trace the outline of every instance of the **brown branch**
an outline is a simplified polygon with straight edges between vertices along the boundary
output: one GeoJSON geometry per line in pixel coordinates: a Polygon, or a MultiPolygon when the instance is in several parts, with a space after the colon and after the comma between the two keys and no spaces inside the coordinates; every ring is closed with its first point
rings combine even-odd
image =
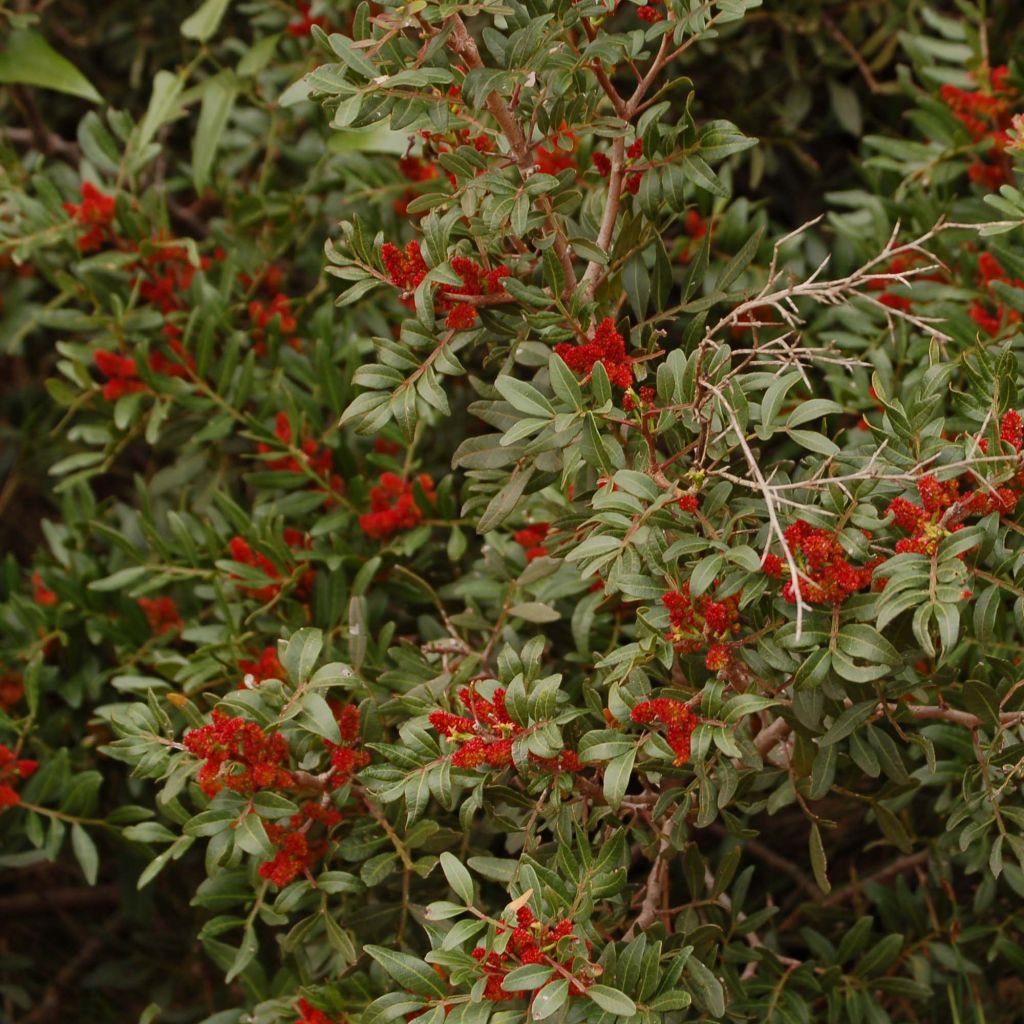
{"type": "Polygon", "coordinates": [[[822,13],[821,18],[821,23],[853,60],[869,88],[873,94],[890,93],[896,90],[882,86],[878,81],[864,58],[859,51],[828,14],[822,13]]]}
{"type": "Polygon", "coordinates": [[[808,898],[815,900],[821,899],[822,895],[820,890],[791,860],[777,853],[767,845],[756,839],[733,837],[726,827],[716,822],[708,826],[709,831],[722,837],[732,837],[742,844],[742,848],[777,870],[789,876],[808,898]]]}
{"type": "Polygon", "coordinates": [[[666,863],[666,854],[670,847],[669,835],[671,830],[671,818],[662,825],[658,851],[652,864],[645,888],[645,896],[638,915],[621,939],[626,942],[631,941],[638,932],[643,932],[655,922],[658,915],[663,886],[667,880],[666,863]]]}
{"type": "MultiPolygon", "coordinates": [[[[496,91],[486,97],[485,105],[498,124],[508,143],[523,181],[527,180],[535,171],[532,149],[517,119],[496,91]]],[[[545,214],[548,228],[555,234],[554,248],[562,267],[566,282],[564,294],[569,294],[576,288],[576,278],[571,251],[566,238],[556,220],[550,199],[546,194],[540,196],[537,201],[545,214]]],[[[484,64],[475,41],[460,16],[456,13],[448,20],[452,28],[451,41],[452,47],[471,69],[483,68],[484,64]]]]}
{"type": "Polygon", "coordinates": [[[107,903],[117,903],[120,898],[120,888],[116,885],[111,884],[88,888],[73,887],[53,889],[42,887],[35,891],[28,891],[0,897],[0,918],[7,918],[11,915],[20,914],[28,914],[38,911],[49,911],[56,907],[75,908],[107,903]]]}
{"type": "MultiPolygon", "coordinates": [[[[71,987],[75,980],[98,957],[109,940],[124,925],[124,917],[119,910],[105,922],[100,933],[93,936],[79,951],[56,975],[43,996],[31,1013],[24,1017],[20,1024],[41,1024],[45,1021],[57,1019],[61,1008],[62,997],[67,989],[71,987]]],[[[63,1016],[69,1018],[74,1015],[69,1012],[63,1016]]]]}
{"type": "Polygon", "coordinates": [[[896,876],[926,863],[930,856],[930,849],[921,851],[898,858],[875,873],[860,881],[850,883],[835,890],[821,901],[821,905],[830,906],[842,903],[864,885],[887,881],[896,876]]]}
{"type": "MultiPolygon", "coordinates": [[[[613,141],[612,148],[611,170],[609,178],[607,199],[601,223],[595,244],[605,253],[609,252],[612,238],[618,217],[625,175],[625,136],[619,136],[613,141]]],[[[584,272],[583,281],[585,301],[591,301],[604,276],[602,264],[596,261],[591,261],[584,272]]]]}

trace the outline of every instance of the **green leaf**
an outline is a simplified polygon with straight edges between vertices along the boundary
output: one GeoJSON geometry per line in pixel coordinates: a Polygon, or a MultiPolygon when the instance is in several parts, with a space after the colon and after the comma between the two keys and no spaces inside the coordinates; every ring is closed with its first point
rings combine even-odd
{"type": "Polygon", "coordinates": [[[634,1015],[637,1009],[633,1000],[619,990],[600,984],[595,984],[586,990],[586,995],[605,1011],[616,1015],[628,1017],[634,1015]]]}
{"type": "Polygon", "coordinates": [[[341,743],[340,728],[332,710],[324,697],[320,693],[312,692],[304,695],[301,700],[301,710],[294,720],[297,724],[333,743],[341,743]]]}
{"type": "Polygon", "coordinates": [[[472,905],[474,897],[474,891],[472,877],[464,865],[453,855],[445,850],[440,856],[440,864],[447,880],[453,891],[465,901],[467,905],[472,905]]]}
{"type": "Polygon", "coordinates": [[[621,803],[629,783],[636,756],[636,748],[631,748],[624,753],[612,759],[604,769],[603,790],[605,800],[612,809],[616,810],[621,803]]]}
{"type": "Polygon", "coordinates": [[[546,983],[552,976],[554,970],[551,966],[541,963],[536,964],[527,964],[510,971],[502,981],[502,987],[506,992],[527,991],[534,991],[546,983]]]}
{"type": "Polygon", "coordinates": [[[498,491],[488,504],[477,523],[477,532],[482,534],[499,526],[515,512],[532,475],[532,467],[515,471],[507,484],[498,491]]]}
{"type": "Polygon", "coordinates": [[[727,723],[733,723],[748,715],[759,712],[768,708],[780,704],[779,700],[756,694],[744,693],[732,697],[721,710],[718,717],[727,723]]]}
{"type": "Polygon", "coordinates": [[[681,168],[684,175],[693,183],[703,190],[713,195],[728,199],[729,192],[703,158],[695,155],[689,155],[682,160],[681,168]]]}
{"type": "Polygon", "coordinates": [[[90,886],[95,885],[97,878],[99,863],[98,852],[94,842],[83,827],[77,823],[73,823],[71,830],[71,843],[74,854],[82,870],[84,877],[90,886]]]}
{"type": "Polygon", "coordinates": [[[552,351],[548,366],[552,388],[558,398],[578,411],[582,410],[584,406],[581,389],[575,376],[559,355],[552,351]]]}
{"type": "Polygon", "coordinates": [[[859,658],[873,663],[894,666],[899,665],[902,660],[897,650],[877,629],[866,623],[851,623],[842,628],[837,637],[837,647],[851,658],[859,658]]]}
{"type": "Polygon", "coordinates": [[[165,70],[160,70],[155,74],[150,101],[134,141],[134,150],[141,156],[160,128],[177,114],[178,102],[184,86],[184,78],[165,70]]]}
{"type": "Polygon", "coordinates": [[[547,985],[534,997],[531,1009],[531,1018],[536,1021],[543,1020],[555,1013],[565,1002],[568,996],[569,982],[567,978],[562,978],[547,985]]]}
{"type": "Polygon", "coordinates": [[[864,955],[855,967],[853,973],[862,977],[868,977],[883,973],[893,964],[903,948],[905,938],[900,934],[890,934],[872,946],[864,955]]]}
{"type": "Polygon", "coordinates": [[[205,0],[198,9],[181,23],[181,34],[187,38],[201,42],[205,42],[215,34],[231,1],[232,0],[205,0]]]}
{"type": "Polygon", "coordinates": [[[266,860],[272,859],[276,854],[276,849],[269,839],[261,818],[255,813],[245,814],[235,832],[235,840],[238,847],[248,853],[262,857],[266,860]]]}
{"type": "Polygon", "coordinates": [[[675,990],[662,993],[651,1000],[648,1005],[650,1010],[657,1012],[663,1012],[688,1008],[692,1002],[692,996],[684,990],[675,990]]]}
{"type": "Polygon", "coordinates": [[[716,291],[726,291],[738,278],[755,257],[764,231],[764,226],[760,225],[726,266],[723,270],[716,284],[716,291]]]}
{"type": "Polygon", "coordinates": [[[1000,720],[999,703],[998,693],[989,685],[977,680],[968,680],[963,688],[964,704],[967,710],[974,714],[986,724],[990,726],[997,726],[1000,720]]]}
{"type": "Polygon", "coordinates": [[[50,89],[79,97],[95,103],[103,103],[103,98],[83,74],[72,64],[51,47],[42,35],[30,30],[16,30],[7,37],[4,50],[0,55],[0,83],[27,85],[50,89]]]}
{"type": "Polygon", "coordinates": [[[827,874],[827,860],[818,824],[812,822],[809,837],[809,851],[812,869],[816,883],[826,896],[832,889],[827,874]]]}
{"type": "Polygon", "coordinates": [[[516,409],[528,415],[546,419],[555,416],[555,411],[548,400],[532,384],[507,376],[499,376],[494,384],[501,395],[516,409]]]}
{"type": "Polygon", "coordinates": [[[197,192],[203,192],[208,182],[214,158],[238,94],[239,88],[237,80],[231,72],[225,71],[209,79],[204,85],[199,118],[193,145],[193,183],[197,192]]]}
{"type": "Polygon", "coordinates": [[[118,571],[102,579],[93,581],[88,584],[88,589],[93,591],[102,592],[124,590],[136,581],[150,574],[148,569],[144,566],[132,566],[118,571]]]}
{"type": "Polygon", "coordinates": [[[242,942],[232,963],[225,977],[225,982],[229,983],[241,974],[253,959],[258,951],[259,945],[255,930],[251,923],[247,923],[244,930],[242,942]]]}
{"type": "Polygon", "coordinates": [[[723,986],[719,980],[705,964],[694,956],[686,961],[685,970],[699,1000],[710,1012],[713,1017],[722,1017],[725,1013],[725,998],[723,986]]]}
{"type": "Polygon", "coordinates": [[[447,985],[432,968],[418,958],[380,946],[368,945],[363,948],[401,987],[414,993],[425,996],[441,997],[447,994],[447,985]]]}
{"type": "Polygon", "coordinates": [[[699,596],[709,589],[721,571],[723,560],[721,555],[716,554],[707,556],[696,565],[690,577],[690,593],[695,597],[699,596]]]}
{"type": "Polygon", "coordinates": [[[846,709],[835,721],[825,734],[819,740],[819,746],[827,746],[838,742],[850,735],[854,730],[871,716],[877,706],[877,700],[868,700],[846,709]]]}
{"type": "Polygon", "coordinates": [[[281,661],[291,681],[296,685],[301,685],[309,678],[324,643],[321,630],[306,627],[297,630],[288,641],[281,661]]]}

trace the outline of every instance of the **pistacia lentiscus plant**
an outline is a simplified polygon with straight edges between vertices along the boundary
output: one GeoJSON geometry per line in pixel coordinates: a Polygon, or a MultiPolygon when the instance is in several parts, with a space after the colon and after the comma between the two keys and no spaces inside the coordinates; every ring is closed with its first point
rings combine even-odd
{"type": "Polygon", "coordinates": [[[1024,678],[1024,397],[1019,396],[1024,300],[1024,83],[1011,4],[718,0],[388,3],[192,0],[161,5],[30,3],[3,12],[2,357],[4,567],[0,608],[1,997],[10,1020],[323,1024],[583,1022],[1008,1022],[1019,1019],[1024,961],[1024,678]],[[766,59],[765,36],[786,40],[785,68],[766,59]]]}

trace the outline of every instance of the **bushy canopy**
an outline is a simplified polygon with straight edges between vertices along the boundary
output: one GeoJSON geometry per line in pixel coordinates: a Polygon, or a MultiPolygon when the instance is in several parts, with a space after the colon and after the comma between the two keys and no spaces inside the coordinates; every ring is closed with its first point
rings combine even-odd
{"type": "Polygon", "coordinates": [[[176,0],[152,3],[29,2],[0,10],[0,430],[0,532],[0,998],[8,1020],[243,1024],[590,1024],[682,1022],[1009,1024],[1020,1019],[1024,880],[1024,442],[1021,317],[1024,312],[1024,71],[1015,3],[920,0],[481,0],[176,0]]]}

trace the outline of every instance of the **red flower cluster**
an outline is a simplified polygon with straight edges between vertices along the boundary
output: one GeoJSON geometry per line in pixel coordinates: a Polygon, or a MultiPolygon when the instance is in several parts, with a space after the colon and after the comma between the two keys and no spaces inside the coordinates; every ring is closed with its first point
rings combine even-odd
{"type": "MultiPolygon", "coordinates": [[[[943,538],[963,528],[963,521],[969,517],[987,515],[994,511],[1006,516],[1014,511],[1024,491],[1024,471],[1019,471],[1009,483],[989,490],[961,491],[961,480],[955,479],[941,482],[931,475],[920,478],[917,485],[921,506],[903,498],[894,499],[886,510],[893,515],[895,524],[910,535],[897,542],[895,551],[933,555],[943,538]]],[[[1019,454],[1024,447],[1024,420],[1016,410],[1009,410],[1000,422],[1000,439],[1019,454]]],[[[988,452],[988,441],[982,438],[979,443],[982,450],[988,452]]]]}
{"type": "MultiPolygon", "coordinates": [[[[467,257],[456,256],[451,259],[451,267],[463,280],[463,286],[440,285],[435,297],[435,307],[439,313],[447,313],[446,326],[453,329],[464,330],[473,327],[476,321],[477,311],[473,305],[459,301],[460,297],[504,294],[502,280],[511,273],[504,265],[489,271],[467,257]]],[[[413,239],[402,250],[388,241],[381,247],[381,258],[391,283],[409,293],[413,292],[423,280],[429,269],[422,255],[419,242],[413,239]]],[[[415,300],[407,293],[401,301],[412,309],[415,300]]]]}
{"type": "MultiPolygon", "coordinates": [[[[611,162],[605,154],[596,151],[591,158],[594,167],[602,177],[609,177],[612,167],[611,162]]],[[[624,184],[625,191],[634,194],[638,192],[641,180],[644,172],[640,171],[632,171],[626,176],[624,184]]],[[[626,149],[627,162],[639,159],[643,156],[643,145],[642,140],[638,138],[626,149]]],[[[642,12],[651,8],[641,8],[642,12]]]]}
{"type": "Polygon", "coordinates": [[[635,397],[631,389],[623,397],[623,409],[628,412],[635,411],[639,411],[643,412],[652,408],[656,399],[656,391],[653,387],[646,386],[639,388],[639,394],[635,397]]]}
{"type": "Polygon", "coordinates": [[[161,636],[175,630],[180,630],[184,628],[184,623],[173,598],[165,596],[157,598],[149,598],[143,597],[138,599],[138,605],[145,615],[155,636],[161,636]]]}
{"type": "Polygon", "coordinates": [[[663,20],[664,16],[662,12],[658,10],[656,5],[660,0],[648,0],[646,6],[639,7],[636,12],[639,19],[649,23],[654,23],[663,20]]]}
{"type": "Polygon", "coordinates": [[[338,1022],[331,1018],[324,1012],[314,1007],[306,999],[299,999],[298,1004],[298,1011],[301,1015],[295,1024],[338,1024],[338,1022]]]}
{"type": "Polygon", "coordinates": [[[258,724],[214,710],[211,723],[188,731],[183,738],[184,749],[205,760],[196,777],[202,791],[212,798],[224,787],[247,796],[261,790],[287,787],[293,784],[292,774],[287,768],[289,753],[287,743],[281,734],[268,735],[258,724]]]}
{"type": "MultiPolygon", "coordinates": [[[[146,391],[146,385],[140,380],[136,359],[101,349],[93,352],[93,359],[97,368],[107,379],[102,390],[105,400],[113,402],[125,395],[146,391]]],[[[167,343],[177,359],[171,359],[158,352],[150,353],[148,361],[149,367],[155,373],[170,377],[186,378],[195,373],[195,361],[178,340],[172,339],[167,343]]]]}
{"type": "MultiPolygon", "coordinates": [[[[1010,445],[1018,454],[1024,446],[1024,420],[1016,410],[1009,410],[1004,415],[1000,423],[1000,439],[1010,445]]],[[[981,450],[986,453],[988,452],[988,443],[987,439],[981,439],[979,443],[981,450]]]]}
{"type": "Polygon", "coordinates": [[[268,329],[274,324],[287,345],[295,350],[300,350],[302,345],[301,339],[293,335],[297,328],[297,320],[291,310],[291,300],[284,293],[277,291],[272,294],[268,301],[256,299],[250,301],[248,309],[253,328],[253,350],[258,356],[266,355],[268,329]]]}
{"type": "Polygon", "coordinates": [[[399,159],[398,168],[401,174],[410,181],[421,182],[436,179],[439,175],[436,165],[416,156],[409,155],[399,159]]]}
{"type": "Polygon", "coordinates": [[[555,346],[555,351],[575,373],[583,375],[591,373],[595,362],[601,362],[612,384],[624,389],[629,388],[633,381],[633,372],[625,348],[624,337],[617,331],[612,318],[606,318],[598,325],[591,340],[580,344],[562,343],[555,346]]]}
{"type": "Polygon", "coordinates": [[[567,127],[563,120],[558,130],[548,140],[550,146],[537,146],[535,150],[535,164],[539,172],[556,176],[563,170],[577,167],[574,156],[577,144],[576,136],[567,127]],[[567,142],[566,146],[559,145],[561,139],[567,142]]]}
{"type": "Polygon", "coordinates": [[[105,399],[112,402],[125,395],[139,392],[145,390],[145,385],[138,378],[138,370],[134,359],[101,349],[93,353],[93,359],[100,372],[108,378],[101,391],[105,399]]]}
{"type": "Polygon", "coordinates": [[[20,804],[22,800],[14,787],[17,783],[30,777],[36,770],[38,766],[38,761],[27,759],[18,759],[15,753],[4,745],[0,743],[0,810],[20,804]]]}
{"type": "MultiPolygon", "coordinates": [[[[229,552],[232,560],[258,569],[273,581],[278,581],[262,586],[239,584],[239,589],[248,593],[257,600],[264,603],[273,599],[278,593],[282,585],[280,580],[292,573],[293,567],[285,566],[282,572],[271,559],[259,552],[254,551],[249,543],[242,537],[234,536],[229,543],[229,552]]],[[[283,539],[293,552],[309,547],[309,539],[300,531],[287,527],[283,532],[283,539]]],[[[296,589],[297,596],[305,596],[312,586],[315,575],[314,570],[308,569],[299,579],[296,589]]]]}
{"type": "MultiPolygon", "coordinates": [[[[359,522],[361,528],[370,539],[386,540],[397,532],[414,528],[423,518],[423,512],[416,501],[412,483],[402,480],[397,474],[386,472],[381,475],[379,484],[373,487],[370,492],[371,511],[360,516],[359,522]]],[[[418,481],[425,496],[432,505],[436,499],[433,482],[427,474],[420,474],[418,481]]]]}
{"type": "Polygon", "coordinates": [[[972,163],[967,172],[971,180],[993,190],[1012,180],[1012,163],[1006,153],[1012,117],[1012,104],[1018,93],[1007,81],[1009,73],[1007,66],[1003,65],[991,69],[988,75],[988,82],[982,90],[964,90],[948,84],[942,86],[940,92],[941,98],[965,127],[975,143],[989,143],[986,155],[992,159],[979,158],[972,163]]]}
{"type": "Polygon", "coordinates": [[[327,849],[326,832],[341,822],[342,814],[331,805],[310,801],[303,804],[301,811],[290,818],[287,825],[264,823],[269,840],[278,850],[275,857],[259,866],[259,876],[282,888],[303,873],[312,882],[311,868],[323,857],[327,849]],[[325,834],[318,839],[311,839],[311,833],[317,824],[323,826],[325,834]]]}
{"type": "Polygon", "coordinates": [[[999,301],[991,286],[994,281],[1001,281],[1016,288],[1024,288],[1024,281],[1017,279],[1011,279],[996,257],[989,253],[982,253],[978,260],[978,289],[988,292],[988,304],[976,301],[970,305],[969,314],[976,324],[991,335],[997,335],[1008,326],[1020,323],[1021,313],[999,301]]]}
{"type": "MultiPolygon", "coordinates": [[[[433,132],[424,128],[418,133],[423,142],[423,159],[428,165],[440,154],[451,152],[462,146],[472,146],[478,153],[485,154],[493,152],[495,148],[494,138],[489,134],[472,135],[468,127],[452,129],[445,133],[433,132]]],[[[454,84],[448,88],[449,106],[452,111],[457,111],[461,103],[461,85],[454,84]]],[[[446,176],[453,189],[457,187],[457,176],[449,171],[446,176]]],[[[465,68],[455,63],[454,68],[465,75],[465,68]]],[[[405,215],[401,209],[401,201],[397,201],[394,207],[405,215]]],[[[425,176],[411,180],[430,180],[425,176]]],[[[483,169],[477,169],[476,175],[484,173],[483,169]]],[[[411,198],[411,189],[405,194],[411,198]]],[[[409,177],[408,173],[403,170],[404,174],[409,177]]]]}
{"type": "Polygon", "coordinates": [[[373,442],[373,451],[379,454],[392,456],[398,454],[401,450],[401,445],[396,442],[387,439],[383,437],[376,437],[373,442]]]}
{"type": "Polygon", "coordinates": [[[114,218],[116,201],[113,197],[105,195],[89,182],[83,182],[81,186],[81,204],[65,203],[64,210],[80,225],[86,230],[78,237],[77,245],[79,250],[84,253],[99,250],[111,235],[110,226],[114,218]]]}
{"type": "MultiPolygon", "coordinates": [[[[803,520],[798,520],[784,531],[785,540],[803,576],[800,580],[800,594],[807,603],[840,605],[854,593],[871,586],[874,568],[884,559],[876,559],[861,567],[854,567],[849,562],[835,532],[812,527],[803,520]]],[[[778,555],[767,554],[762,563],[762,569],[768,577],[781,578],[786,564],[778,555]]],[[[790,577],[783,588],[783,598],[790,603],[796,603],[796,593],[790,577]]]]}
{"type": "Polygon", "coordinates": [[[243,675],[243,681],[239,684],[239,688],[250,688],[269,679],[283,679],[285,673],[278,657],[276,646],[272,645],[264,648],[254,660],[243,659],[238,661],[238,669],[243,675]]]}
{"type": "MultiPolygon", "coordinates": [[[[459,691],[459,698],[470,716],[462,716],[440,710],[431,713],[428,720],[438,732],[451,740],[463,744],[452,756],[452,764],[457,767],[472,769],[484,766],[503,768],[513,764],[512,750],[514,742],[525,729],[511,720],[505,705],[505,689],[497,688],[490,701],[467,687],[459,691]]],[[[542,758],[532,753],[528,754],[530,761],[551,773],[578,772],[582,766],[575,751],[565,751],[553,758],[542,758]]]]}
{"type": "Polygon", "coordinates": [[[714,225],[703,217],[696,207],[692,207],[686,213],[683,220],[683,227],[686,237],[678,257],[680,263],[688,264],[704,239],[709,233],[714,234],[714,225]]]}
{"type": "Polygon", "coordinates": [[[335,789],[349,782],[354,773],[369,763],[369,756],[365,751],[357,750],[356,745],[360,739],[360,715],[357,705],[341,705],[332,701],[330,705],[338,724],[342,742],[336,744],[325,739],[324,744],[330,755],[331,766],[333,770],[330,782],[335,789]]]}
{"type": "Polygon", "coordinates": [[[684,582],[679,592],[666,592],[661,601],[668,611],[671,625],[668,637],[677,649],[684,653],[693,654],[707,649],[705,663],[707,668],[714,671],[727,667],[731,660],[731,653],[726,643],[732,636],[739,633],[739,593],[718,601],[709,593],[704,593],[695,600],[691,598],[689,582],[684,582]]]}
{"type": "Polygon", "coordinates": [[[517,532],[514,536],[515,541],[526,550],[526,557],[528,562],[548,554],[548,548],[544,546],[544,541],[552,528],[548,522],[539,522],[527,526],[517,532]]]}
{"type": "MultiPolygon", "coordinates": [[[[338,474],[333,473],[333,452],[326,446],[322,448],[310,435],[305,435],[301,445],[301,452],[307,466],[328,483],[329,489],[339,495],[344,493],[344,483],[338,474]]],[[[303,466],[298,457],[292,455],[266,460],[267,469],[303,474],[303,466]]],[[[293,442],[293,432],[287,413],[281,411],[276,414],[274,435],[285,445],[291,446],[293,442]]],[[[269,454],[275,450],[271,445],[261,442],[256,446],[259,454],[269,454]]]]}
{"type": "MultiPolygon", "coordinates": [[[[472,956],[480,962],[487,979],[483,998],[492,1002],[512,1000],[524,996],[524,991],[507,992],[502,982],[510,971],[522,965],[547,963],[558,965],[571,972],[582,943],[575,934],[572,920],[564,919],[552,925],[537,922],[530,907],[521,907],[517,912],[517,926],[503,952],[499,953],[480,947],[473,950],[472,956]]],[[[575,973],[570,989],[572,995],[582,995],[593,981],[589,970],[584,978],[575,973]]],[[[497,926],[497,934],[506,933],[505,926],[497,926]]],[[[551,982],[546,982],[536,990],[527,991],[538,991],[551,982]]]]}
{"type": "Polygon", "coordinates": [[[677,504],[681,511],[691,514],[695,514],[700,510],[700,494],[683,494],[678,499],[677,504]]]}
{"type": "Polygon", "coordinates": [[[10,671],[0,676],[0,710],[8,711],[22,700],[24,693],[24,686],[22,676],[16,672],[10,671]]]}
{"type": "Polygon", "coordinates": [[[31,578],[33,589],[33,600],[38,604],[44,606],[55,606],[59,601],[58,595],[46,586],[39,572],[34,572],[31,578]]]}
{"type": "Polygon", "coordinates": [[[632,721],[638,724],[647,725],[657,721],[667,728],[666,740],[676,755],[676,765],[682,765],[688,762],[690,757],[692,734],[701,720],[688,707],[684,702],[675,699],[662,697],[644,701],[636,705],[631,712],[632,721]]]}
{"type": "Polygon", "coordinates": [[[306,38],[314,25],[327,29],[328,23],[326,16],[311,16],[311,3],[306,0],[299,0],[296,4],[298,15],[290,20],[286,27],[286,31],[291,35],[298,38],[306,38]]]}
{"type": "MultiPolygon", "coordinates": [[[[436,165],[417,156],[409,155],[398,160],[398,168],[400,173],[411,182],[419,183],[435,179],[440,175],[436,165]]],[[[411,188],[406,188],[400,197],[395,200],[393,206],[399,217],[404,218],[408,215],[408,205],[415,197],[417,193],[411,188]]]]}
{"type": "MultiPolygon", "coordinates": [[[[180,245],[155,245],[135,266],[138,273],[139,290],[141,297],[164,313],[168,314],[184,308],[183,294],[190,286],[197,271],[209,269],[212,264],[211,257],[202,256],[198,267],[191,261],[188,248],[180,245]]],[[[164,328],[173,338],[181,334],[176,327],[164,328]]]]}

